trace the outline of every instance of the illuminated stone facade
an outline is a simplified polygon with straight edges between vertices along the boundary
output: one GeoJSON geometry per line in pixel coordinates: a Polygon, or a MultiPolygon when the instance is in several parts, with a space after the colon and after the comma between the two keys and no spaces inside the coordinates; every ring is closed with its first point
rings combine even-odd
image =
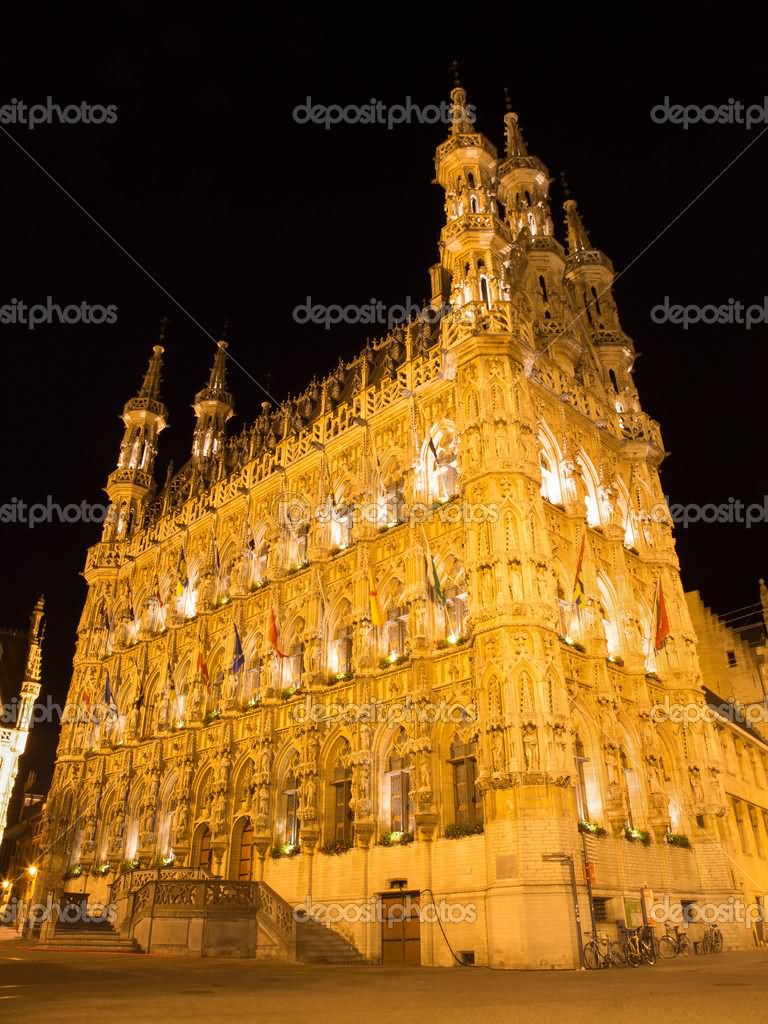
{"type": "Polygon", "coordinates": [[[438,928],[425,917],[399,949],[383,950],[382,925],[363,911],[396,884],[408,891],[433,891],[451,946],[496,966],[574,966],[578,958],[568,866],[545,855],[573,856],[583,921],[590,922],[581,845],[588,851],[599,906],[622,918],[629,897],[725,899],[734,890],[720,823],[726,804],[713,725],[657,723],[652,711],[666,697],[703,704],[700,669],[658,471],[664,452],[659,427],[642,408],[632,378],[634,347],[622,330],[612,294],[612,262],[591,243],[573,200],[566,203],[567,247],[555,238],[545,166],[526,149],[515,114],[507,114],[504,156],[467,119],[459,88],[450,135],[436,152],[436,178],[446,194],[439,263],[430,269],[432,307],[276,409],[265,403],[257,421],[234,437],[225,432],[235,404],[226,380],[226,342],[220,342],[208,384],[195,398],[196,424],[189,463],[158,486],[153,476],[158,439],[168,416],[160,395],[161,346],[156,346],[142,389],[124,408],[125,435],[108,488],[113,510],[84,567],[89,589],[79,627],[69,701],[81,711],[105,700],[107,673],[117,712],[100,724],[80,720],[64,724],[46,817],[40,891],[58,886],[75,865],[82,873],[65,884],[106,899],[109,878],[91,874],[92,867],[168,859],[234,879],[263,879],[290,904],[336,905],[335,924],[364,954],[448,965],[453,960],[438,928]],[[661,578],[671,633],[657,654],[653,640],[661,578]],[[603,837],[580,834],[579,818],[606,829],[603,837]],[[581,547],[584,601],[573,602],[581,547]],[[690,836],[691,850],[665,842],[669,833],[690,836]]]}

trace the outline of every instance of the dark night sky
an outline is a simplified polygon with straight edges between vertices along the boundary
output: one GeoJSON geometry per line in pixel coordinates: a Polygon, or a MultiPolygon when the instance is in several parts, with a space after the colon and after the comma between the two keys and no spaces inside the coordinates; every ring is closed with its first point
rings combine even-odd
{"type": "MultiPolygon", "coordinates": [[[[545,160],[553,177],[553,209],[562,239],[560,172],[564,170],[594,241],[622,270],[763,130],[735,125],[689,128],[652,124],[649,111],[667,96],[684,104],[761,103],[766,95],[764,22],[745,4],[612,7],[605,16],[592,4],[566,22],[554,8],[503,8],[467,7],[461,17],[431,9],[423,24],[410,11],[365,24],[340,15],[252,20],[249,5],[206,5],[157,14],[150,5],[117,3],[93,7],[34,7],[26,24],[6,12],[0,77],[0,105],[13,99],[117,105],[119,118],[113,126],[10,127],[10,134],[213,336],[228,318],[233,354],[280,399],[358,350],[370,328],[346,325],[331,332],[294,323],[291,311],[308,297],[324,304],[419,301],[426,295],[442,216],[442,193],[432,183],[434,146],[445,136],[445,126],[342,126],[330,131],[294,123],[291,110],[310,95],[315,103],[439,103],[449,96],[451,60],[458,57],[480,129],[502,146],[503,87],[508,86],[531,151],[545,160]]],[[[4,269],[0,305],[10,301],[115,304],[119,315],[114,326],[0,326],[4,390],[0,501],[98,502],[119,448],[121,405],[136,391],[162,314],[172,318],[163,387],[173,426],[161,437],[161,475],[169,458],[183,463],[190,445],[193,395],[207,377],[214,344],[9,138],[0,132],[4,269]]],[[[623,324],[641,352],[636,377],[644,407],[661,422],[669,458],[663,465],[663,487],[673,503],[763,502],[766,327],[710,326],[689,330],[651,323],[650,310],[667,296],[682,304],[762,303],[768,290],[765,269],[767,132],[623,275],[616,288],[623,324]]],[[[45,689],[65,695],[84,585],[78,574],[96,525],[0,525],[5,584],[0,591],[0,624],[23,625],[40,590],[48,597],[45,689]]],[[[766,573],[765,526],[694,526],[677,532],[684,581],[720,613],[757,601],[757,577],[766,573]]],[[[232,368],[238,428],[256,415],[263,395],[242,371],[232,368]]],[[[37,728],[29,749],[32,762],[51,758],[56,730],[37,728]]]]}

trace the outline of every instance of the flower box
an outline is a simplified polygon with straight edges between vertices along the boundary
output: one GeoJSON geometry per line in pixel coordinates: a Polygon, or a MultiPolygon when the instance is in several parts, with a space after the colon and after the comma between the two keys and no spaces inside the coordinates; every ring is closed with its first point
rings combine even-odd
{"type": "Polygon", "coordinates": [[[412,832],[395,831],[391,831],[384,834],[379,841],[378,845],[387,847],[396,846],[402,846],[411,844],[414,840],[414,836],[412,832]]]}
{"type": "Polygon", "coordinates": [[[467,826],[458,824],[453,824],[446,826],[442,837],[450,840],[463,838],[468,836],[484,834],[484,825],[479,823],[471,826],[467,826]]]}
{"type": "Polygon", "coordinates": [[[691,845],[689,838],[685,835],[681,834],[675,834],[670,832],[665,835],[666,842],[670,845],[683,848],[690,849],[691,845]]]}
{"type": "Polygon", "coordinates": [[[649,846],[651,841],[650,835],[647,831],[630,827],[631,826],[625,826],[624,831],[624,836],[627,841],[634,842],[639,842],[644,846],[649,846]]]}
{"type": "Polygon", "coordinates": [[[580,820],[578,824],[579,832],[596,837],[601,837],[607,834],[606,830],[603,826],[583,820],[580,820]]]}

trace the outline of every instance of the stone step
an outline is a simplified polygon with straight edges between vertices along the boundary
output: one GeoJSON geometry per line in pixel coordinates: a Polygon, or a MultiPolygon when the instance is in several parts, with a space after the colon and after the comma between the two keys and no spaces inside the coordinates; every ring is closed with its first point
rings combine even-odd
{"type": "Polygon", "coordinates": [[[321,963],[365,964],[367,962],[360,952],[342,936],[316,921],[306,920],[300,926],[298,934],[297,953],[299,959],[304,962],[321,963]]]}
{"type": "Polygon", "coordinates": [[[76,929],[78,930],[59,929],[44,943],[40,943],[37,948],[46,949],[68,949],[88,951],[104,951],[138,953],[142,951],[135,939],[121,936],[111,928],[105,933],[100,930],[76,929]]]}

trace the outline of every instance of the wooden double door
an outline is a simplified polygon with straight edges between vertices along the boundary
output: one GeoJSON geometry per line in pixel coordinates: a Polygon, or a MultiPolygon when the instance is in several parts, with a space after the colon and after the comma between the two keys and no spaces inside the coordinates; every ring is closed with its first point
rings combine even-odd
{"type": "Polygon", "coordinates": [[[420,937],[420,907],[418,891],[410,892],[386,893],[381,895],[381,918],[382,960],[383,964],[407,964],[419,966],[421,962],[420,937]]]}

